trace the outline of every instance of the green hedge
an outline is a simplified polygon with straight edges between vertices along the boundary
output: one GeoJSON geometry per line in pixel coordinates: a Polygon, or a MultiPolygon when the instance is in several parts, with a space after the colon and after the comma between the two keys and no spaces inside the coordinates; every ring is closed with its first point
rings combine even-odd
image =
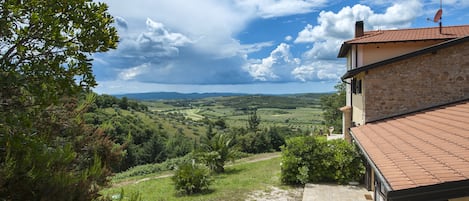
{"type": "Polygon", "coordinates": [[[303,184],[309,182],[336,182],[340,184],[344,184],[353,181],[360,181],[364,173],[364,167],[360,155],[354,146],[343,140],[332,140],[328,141],[323,137],[308,137],[297,137],[288,139],[285,147],[282,148],[282,154],[281,177],[282,182],[288,184],[303,184]]]}

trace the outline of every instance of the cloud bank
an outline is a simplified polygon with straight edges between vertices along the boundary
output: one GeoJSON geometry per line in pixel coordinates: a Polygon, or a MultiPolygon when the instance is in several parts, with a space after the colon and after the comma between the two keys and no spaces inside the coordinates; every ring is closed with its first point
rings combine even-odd
{"type": "Polygon", "coordinates": [[[343,41],[353,37],[355,20],[365,20],[365,29],[389,29],[410,27],[413,20],[421,15],[423,6],[419,0],[398,1],[391,4],[384,4],[385,8],[377,11],[366,5],[358,4],[341,8],[337,12],[329,11],[320,11],[315,23],[307,23],[302,30],[297,30],[297,36],[287,35],[280,41],[260,41],[252,43],[242,43],[235,37],[240,33],[254,20],[265,20],[317,12],[327,4],[327,0],[239,0],[225,1],[211,0],[189,1],[182,0],[138,1],[127,3],[109,0],[104,2],[110,5],[110,11],[115,17],[120,36],[119,47],[111,52],[95,55],[94,70],[99,81],[114,82],[136,82],[166,84],[188,84],[205,85],[298,82],[337,82],[340,76],[345,72],[344,61],[335,59],[343,41]],[[251,56],[262,51],[270,52],[264,57],[251,56]]]}

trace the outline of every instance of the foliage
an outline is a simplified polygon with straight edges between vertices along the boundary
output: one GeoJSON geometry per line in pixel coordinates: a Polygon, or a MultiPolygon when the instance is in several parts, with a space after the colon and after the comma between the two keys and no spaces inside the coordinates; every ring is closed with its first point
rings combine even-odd
{"type": "Polygon", "coordinates": [[[180,164],[191,161],[192,156],[193,155],[189,154],[187,156],[181,157],[168,159],[165,161],[161,163],[154,163],[142,165],[134,166],[123,172],[118,173],[112,178],[116,180],[127,178],[129,177],[140,176],[167,171],[176,169],[180,164]]]}
{"type": "Polygon", "coordinates": [[[324,138],[307,136],[309,137],[298,137],[287,140],[287,144],[282,151],[282,164],[281,168],[282,172],[281,177],[282,182],[289,184],[294,184],[310,182],[330,182],[334,181],[343,184],[352,181],[359,181],[362,177],[364,170],[360,156],[354,146],[343,140],[334,140],[328,141],[324,138]]]}
{"type": "Polygon", "coordinates": [[[118,160],[119,150],[101,131],[86,126],[83,122],[82,115],[91,104],[95,97],[90,94],[83,102],[77,97],[96,85],[91,68],[91,53],[103,52],[116,47],[118,38],[116,29],[111,26],[113,20],[105,4],[93,2],[89,0],[47,1],[42,0],[20,1],[0,1],[0,160],[0,200],[91,200],[97,197],[99,188],[107,184],[107,178],[111,173],[109,167],[118,160]]]}
{"type": "Polygon", "coordinates": [[[180,157],[184,156],[189,153],[194,149],[192,142],[192,139],[186,136],[181,132],[178,132],[177,134],[170,136],[166,142],[166,143],[165,147],[168,158],[173,158],[180,157]]]}
{"type": "Polygon", "coordinates": [[[117,98],[114,96],[104,94],[97,96],[95,103],[97,108],[106,108],[117,107],[121,109],[128,110],[133,109],[131,110],[140,111],[148,111],[148,107],[146,105],[142,104],[137,101],[133,100],[129,100],[127,97],[117,98]]]}
{"type": "Polygon", "coordinates": [[[346,105],[346,98],[345,83],[339,83],[334,87],[337,91],[337,93],[321,96],[320,101],[321,107],[324,112],[323,114],[324,118],[324,122],[328,127],[330,126],[334,127],[335,131],[340,132],[342,132],[342,112],[338,109],[346,105]]]}
{"type": "Polygon", "coordinates": [[[257,131],[261,120],[260,121],[260,116],[257,115],[257,110],[255,107],[251,112],[248,118],[248,129],[253,132],[255,132],[257,131]]]}
{"type": "Polygon", "coordinates": [[[213,171],[217,173],[224,172],[224,166],[226,161],[233,160],[237,157],[238,152],[233,141],[232,137],[225,134],[217,134],[206,142],[201,144],[197,154],[200,159],[213,171]]]}
{"type": "Polygon", "coordinates": [[[119,171],[128,169],[130,167],[140,164],[159,162],[166,160],[167,156],[166,148],[167,134],[163,131],[156,128],[156,125],[149,125],[144,119],[137,115],[123,113],[126,110],[116,110],[110,110],[114,112],[111,114],[102,109],[98,109],[96,110],[85,114],[84,117],[85,122],[92,124],[97,128],[103,129],[106,134],[120,146],[124,149],[122,162],[114,167],[113,166],[114,171],[119,171]]]}
{"type": "Polygon", "coordinates": [[[230,131],[236,135],[236,142],[240,148],[241,152],[252,153],[263,153],[276,151],[280,151],[281,146],[285,145],[285,139],[296,136],[300,136],[304,135],[301,132],[295,131],[287,127],[275,127],[271,127],[265,128],[256,132],[250,132],[244,129],[234,129],[230,131]]]}
{"type": "Polygon", "coordinates": [[[187,162],[180,165],[177,169],[172,179],[175,184],[175,188],[179,193],[191,195],[191,194],[198,193],[202,192],[204,190],[208,190],[211,181],[209,169],[203,165],[199,164],[195,164],[187,162]]]}

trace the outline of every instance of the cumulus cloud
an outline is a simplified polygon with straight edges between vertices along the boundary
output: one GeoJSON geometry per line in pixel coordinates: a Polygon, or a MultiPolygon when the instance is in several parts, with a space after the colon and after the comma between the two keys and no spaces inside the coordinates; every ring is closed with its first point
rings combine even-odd
{"type": "Polygon", "coordinates": [[[384,13],[377,13],[369,7],[365,5],[358,4],[351,7],[348,6],[335,13],[331,11],[321,11],[317,20],[318,24],[315,26],[307,24],[304,29],[299,32],[297,37],[293,43],[307,43],[312,44],[312,47],[302,54],[302,65],[294,70],[292,73],[295,78],[303,81],[314,80],[330,80],[337,79],[344,73],[343,66],[339,65],[336,59],[337,54],[343,41],[353,37],[355,21],[364,20],[366,30],[373,29],[388,29],[409,27],[412,21],[420,15],[423,5],[417,0],[411,0],[409,1],[401,1],[393,4],[386,9],[384,13]]]}
{"type": "Polygon", "coordinates": [[[291,71],[300,64],[300,60],[297,58],[293,58],[290,51],[290,46],[282,42],[277,48],[270,53],[269,57],[264,58],[260,61],[254,62],[246,67],[246,69],[253,78],[257,80],[264,81],[290,81],[291,77],[289,76],[291,71]]]}
{"type": "Polygon", "coordinates": [[[364,5],[358,4],[351,7],[348,6],[341,9],[339,12],[335,13],[331,11],[321,11],[317,20],[319,25],[313,27],[312,25],[308,24],[303,30],[298,33],[298,37],[295,39],[295,43],[309,43],[333,39],[337,39],[341,40],[348,39],[353,37],[354,27],[355,21],[363,20],[367,29],[388,29],[409,27],[412,21],[420,15],[423,7],[421,3],[417,0],[410,0],[397,3],[386,9],[385,13],[376,13],[369,7],[364,5]]]}
{"type": "Polygon", "coordinates": [[[144,63],[148,63],[150,61],[154,62],[158,61],[159,62],[168,58],[176,57],[179,53],[179,49],[184,46],[190,45],[192,42],[188,37],[180,33],[172,32],[167,29],[162,23],[156,22],[148,18],[146,21],[146,30],[136,35],[123,35],[117,51],[113,52],[111,55],[117,56],[119,60],[127,60],[131,63],[141,61],[144,63]]]}
{"type": "Polygon", "coordinates": [[[322,61],[314,61],[316,62],[311,62],[305,65],[300,66],[294,69],[292,72],[293,77],[304,82],[307,81],[331,81],[336,80],[345,73],[345,68],[343,67],[343,63],[336,61],[330,61],[326,62],[322,61]]]}
{"type": "Polygon", "coordinates": [[[272,41],[261,41],[250,44],[243,44],[235,37],[246,28],[248,24],[254,20],[273,18],[297,14],[309,13],[325,6],[326,0],[242,0],[228,1],[206,0],[195,1],[177,0],[139,1],[125,4],[121,2],[104,0],[110,5],[111,12],[115,17],[117,26],[120,27],[120,41],[118,49],[105,54],[99,54],[94,58],[98,77],[105,74],[109,80],[119,80],[129,82],[138,82],[168,84],[241,84],[256,82],[337,81],[345,70],[343,61],[336,61],[336,55],[342,42],[353,37],[354,24],[356,20],[364,20],[366,29],[408,27],[422,9],[421,3],[417,0],[400,1],[393,4],[384,4],[389,7],[379,14],[366,5],[347,6],[337,12],[321,11],[317,19],[317,25],[308,24],[299,32],[296,38],[289,35],[284,38],[285,43],[276,44],[272,41]],[[250,53],[257,53],[270,47],[274,48],[266,58],[249,58],[250,53]],[[292,54],[292,48],[305,47],[306,43],[308,48],[302,53],[292,54]],[[293,45],[286,44],[293,41],[293,45]]]}

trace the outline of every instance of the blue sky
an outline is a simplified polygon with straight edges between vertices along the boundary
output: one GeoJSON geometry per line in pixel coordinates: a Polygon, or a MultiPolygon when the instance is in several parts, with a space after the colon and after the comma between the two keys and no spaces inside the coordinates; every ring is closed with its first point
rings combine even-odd
{"type": "MultiPolygon", "coordinates": [[[[101,0],[109,5],[109,11],[115,18],[115,22],[120,38],[120,42],[116,50],[93,55],[93,70],[99,85],[94,90],[99,93],[113,94],[170,91],[187,93],[198,92],[222,92],[278,94],[295,93],[327,92],[334,91],[334,86],[345,72],[345,60],[336,58],[342,41],[353,38],[355,20],[365,21],[365,30],[427,27],[438,26],[426,18],[432,18],[440,6],[440,0],[404,0],[400,1],[368,0],[357,1],[349,0],[186,0],[137,0],[129,1],[101,0]]],[[[443,22],[444,26],[469,24],[469,0],[443,0],[443,22]]]]}

